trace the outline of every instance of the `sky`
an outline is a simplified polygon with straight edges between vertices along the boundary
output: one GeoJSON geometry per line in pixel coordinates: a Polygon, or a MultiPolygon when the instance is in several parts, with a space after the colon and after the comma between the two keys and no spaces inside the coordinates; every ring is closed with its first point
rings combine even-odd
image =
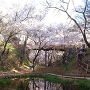
{"type": "MultiPolygon", "coordinates": [[[[37,10],[38,9],[45,7],[41,5],[46,5],[44,4],[46,0],[0,0],[0,11],[2,11],[4,15],[5,14],[8,12],[12,13],[11,12],[10,10],[13,8],[14,10],[15,8],[14,9],[13,6],[22,7],[26,4],[27,4],[31,3],[36,5],[37,6],[37,10]]],[[[44,17],[44,22],[46,25],[50,24],[48,25],[53,24],[62,23],[66,24],[67,22],[67,15],[62,12],[59,13],[59,12],[54,9],[49,9],[49,11],[45,18],[44,17]]],[[[75,0],[73,1],[75,6],[82,5],[82,0],[77,0],[79,1],[75,0]]],[[[48,2],[51,1],[53,2],[53,5],[56,5],[55,3],[59,3],[58,2],[58,0],[48,0],[48,2]]],[[[70,8],[69,12],[71,13],[71,10],[73,6],[72,1],[70,3],[69,9],[70,8]]],[[[58,4],[57,5],[58,6],[58,4]]]]}

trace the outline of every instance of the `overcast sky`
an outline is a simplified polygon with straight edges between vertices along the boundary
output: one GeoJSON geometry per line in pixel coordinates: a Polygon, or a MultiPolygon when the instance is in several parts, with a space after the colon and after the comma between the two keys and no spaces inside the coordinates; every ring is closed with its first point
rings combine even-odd
{"type": "MultiPolygon", "coordinates": [[[[14,8],[12,7],[15,6],[15,5],[21,7],[25,5],[26,4],[32,3],[33,4],[37,6],[37,10],[38,9],[45,7],[42,5],[45,5],[45,1],[47,0],[0,0],[0,11],[1,11],[5,14],[8,12],[10,12],[10,8],[14,8]]],[[[48,14],[47,14],[45,19],[44,20],[44,21],[46,25],[51,24],[61,23],[65,23],[66,25],[67,21],[67,15],[66,15],[63,13],[59,13],[53,9],[51,9],[48,14]]],[[[75,0],[73,1],[75,5],[75,6],[82,5],[82,0],[75,0]]],[[[48,0],[48,2],[52,1],[54,5],[55,3],[55,6],[58,1],[59,0],[57,0],[48,0]]],[[[72,2],[71,0],[70,8],[70,12],[72,8],[73,7],[72,2]]]]}

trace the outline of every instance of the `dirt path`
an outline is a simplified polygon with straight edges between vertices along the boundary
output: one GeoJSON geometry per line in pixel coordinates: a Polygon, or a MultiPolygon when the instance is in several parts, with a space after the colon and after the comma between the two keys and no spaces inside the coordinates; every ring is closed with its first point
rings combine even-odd
{"type": "Polygon", "coordinates": [[[72,69],[73,71],[70,71],[70,72],[63,72],[63,69],[61,67],[42,67],[35,70],[35,71],[32,71],[32,70],[31,71],[29,67],[26,67],[20,70],[12,70],[13,71],[3,72],[3,71],[0,71],[0,77],[2,77],[2,76],[9,76],[9,75],[22,75],[22,74],[42,74],[42,73],[53,73],[53,74],[57,74],[57,75],[66,75],[67,76],[68,75],[68,76],[78,76],[81,77],[81,76],[84,77],[84,76],[86,77],[86,76],[90,76],[90,74],[85,74],[84,70],[82,70],[82,68],[78,68],[78,66],[76,67],[76,64],[74,68],[76,68],[75,70],[72,69]],[[77,68],[78,68],[78,69],[77,68]],[[82,72],[83,72],[83,73],[82,72]]]}

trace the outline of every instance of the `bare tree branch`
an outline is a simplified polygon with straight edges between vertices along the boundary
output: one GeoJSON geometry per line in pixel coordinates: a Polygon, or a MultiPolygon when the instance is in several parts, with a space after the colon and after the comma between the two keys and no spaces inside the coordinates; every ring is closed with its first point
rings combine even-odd
{"type": "MultiPolygon", "coordinates": [[[[80,30],[85,42],[90,49],[90,44],[87,39],[86,35],[86,31],[85,33],[87,26],[87,21],[86,12],[87,8],[88,0],[86,0],[84,9],[82,10],[84,11],[79,11],[75,9],[75,11],[83,15],[84,21],[84,26],[82,30],[82,25],[68,13],[68,11],[70,0],[69,1],[67,4],[67,8],[66,10],[62,4],[60,6],[62,7],[54,6],[49,6],[48,2],[46,2],[48,6],[48,8],[53,8],[63,12],[66,13],[67,16],[76,24],[79,29],[80,30]]],[[[63,3],[64,3],[63,0],[59,0],[63,3]]]]}

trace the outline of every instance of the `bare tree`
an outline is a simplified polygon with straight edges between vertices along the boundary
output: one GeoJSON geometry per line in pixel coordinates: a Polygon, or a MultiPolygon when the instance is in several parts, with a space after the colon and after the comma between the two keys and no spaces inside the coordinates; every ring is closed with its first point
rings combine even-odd
{"type": "MultiPolygon", "coordinates": [[[[21,36],[25,38],[23,41],[22,50],[20,51],[19,49],[19,52],[21,52],[20,56],[21,58],[21,63],[23,63],[23,60],[27,57],[25,56],[26,54],[26,49],[28,38],[29,38],[28,35],[27,31],[28,25],[31,27],[31,24],[33,26],[32,22],[35,21],[34,24],[37,20],[39,22],[40,21],[45,17],[46,13],[47,12],[42,10],[43,14],[40,12],[38,13],[40,14],[36,13],[36,7],[34,5],[30,4],[27,4],[29,5],[25,5],[22,9],[19,10],[18,8],[17,12],[15,9],[14,14],[13,20],[17,23],[15,24],[20,24],[21,25],[20,29],[21,28],[23,33],[22,34],[21,36]]],[[[38,56],[38,55],[39,54],[35,55],[38,56]]],[[[19,48],[18,46],[17,48],[19,48]]]]}
{"type": "MultiPolygon", "coordinates": [[[[23,43],[21,49],[19,50],[20,54],[20,60],[21,58],[20,63],[22,65],[23,65],[23,61],[28,58],[26,50],[27,48],[27,43],[29,36],[28,38],[28,34],[27,33],[24,37],[23,43]]],[[[18,49],[19,49],[19,48],[18,47],[18,49]]]]}
{"type": "Polygon", "coordinates": [[[11,26],[10,27],[10,22],[6,25],[5,25],[4,30],[2,25],[1,36],[2,34],[4,41],[3,39],[4,43],[4,44],[2,52],[0,57],[2,57],[4,54],[6,50],[7,45],[13,37],[19,33],[20,31],[21,30],[17,27],[13,25],[11,26]]]}
{"type": "Polygon", "coordinates": [[[48,5],[48,8],[53,8],[59,11],[61,11],[65,13],[66,13],[67,16],[75,23],[78,28],[78,29],[81,33],[86,44],[90,49],[90,43],[87,38],[86,31],[87,33],[88,23],[88,19],[87,21],[88,18],[86,12],[89,12],[88,7],[89,9],[88,5],[89,7],[89,1],[87,0],[85,2],[85,4],[82,10],[82,7],[80,11],[80,9],[77,10],[74,6],[74,10],[78,13],[79,13],[83,20],[83,24],[82,25],[79,21],[78,23],[79,20],[76,18],[75,18],[70,14],[69,9],[70,0],[66,1],[62,0],[60,0],[59,7],[57,6],[51,5],[51,1],[50,3],[47,1],[46,1],[48,5]]]}
{"type": "Polygon", "coordinates": [[[36,18],[34,17],[33,17],[34,9],[34,7],[30,6],[31,7],[25,6],[24,7],[21,11],[21,8],[20,11],[14,12],[14,15],[7,14],[7,15],[1,17],[1,16],[0,15],[1,20],[0,18],[0,24],[1,28],[0,26],[0,32],[3,37],[4,44],[2,53],[1,54],[1,58],[3,56],[6,50],[7,44],[13,40],[14,38],[15,40],[15,35],[17,35],[21,30],[22,29],[23,31],[23,24],[21,22],[31,19],[30,18],[36,18]]]}
{"type": "Polygon", "coordinates": [[[29,37],[32,41],[34,44],[32,48],[32,50],[35,50],[35,55],[32,62],[34,66],[33,69],[34,70],[35,65],[37,58],[39,55],[41,50],[44,49],[44,48],[47,44],[48,42],[47,37],[48,39],[48,34],[47,36],[48,32],[45,33],[42,28],[44,26],[41,25],[39,26],[32,28],[34,29],[28,30],[28,33],[30,37],[29,37]]]}
{"type": "MultiPolygon", "coordinates": [[[[21,23],[31,19],[35,19],[36,18],[35,11],[35,6],[33,5],[25,5],[22,9],[14,10],[14,19],[13,17],[14,21],[19,22],[21,23]]],[[[17,7],[16,6],[16,8],[17,8],[17,7]]]]}

